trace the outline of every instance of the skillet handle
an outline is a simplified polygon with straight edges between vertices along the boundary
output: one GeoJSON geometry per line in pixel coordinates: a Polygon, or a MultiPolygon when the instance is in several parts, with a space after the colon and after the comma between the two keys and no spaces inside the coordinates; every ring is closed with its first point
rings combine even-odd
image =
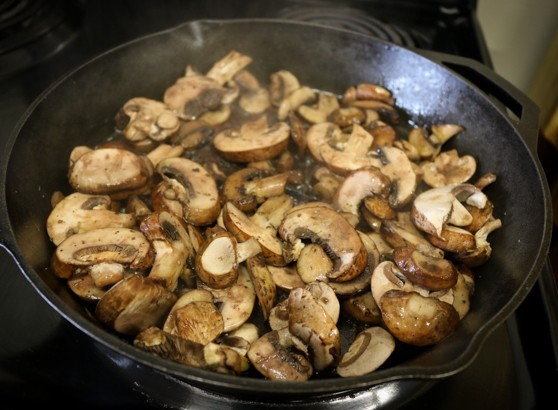
{"type": "Polygon", "coordinates": [[[435,61],[451,70],[475,85],[491,99],[495,102],[504,115],[508,116],[515,127],[533,154],[537,153],[539,122],[539,108],[532,100],[516,87],[487,66],[475,60],[468,58],[429,51],[419,51],[420,54],[435,61]]]}

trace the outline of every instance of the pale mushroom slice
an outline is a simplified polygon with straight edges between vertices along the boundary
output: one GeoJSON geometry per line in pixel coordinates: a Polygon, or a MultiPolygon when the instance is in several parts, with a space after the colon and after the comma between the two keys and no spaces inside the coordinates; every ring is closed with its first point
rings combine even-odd
{"type": "Polygon", "coordinates": [[[213,79],[221,85],[223,85],[230,81],[237,74],[248,66],[252,62],[252,58],[235,50],[233,50],[213,64],[206,74],[206,76],[213,79]]]}
{"type": "Polygon", "coordinates": [[[177,79],[174,84],[169,87],[165,90],[163,99],[164,103],[172,109],[178,117],[184,120],[194,120],[209,111],[218,109],[221,105],[226,92],[225,88],[215,79],[203,75],[195,74],[191,74],[177,79]]]}
{"type": "Polygon", "coordinates": [[[272,279],[278,289],[285,291],[289,291],[295,288],[299,287],[303,287],[305,283],[300,276],[295,266],[289,266],[277,267],[269,265],[268,264],[268,268],[271,274],[272,279]]]}
{"type": "Polygon", "coordinates": [[[238,243],[234,236],[228,231],[220,230],[208,236],[197,251],[195,262],[197,276],[206,284],[213,288],[224,288],[235,282],[238,276],[238,268],[239,264],[261,252],[261,248],[258,242],[254,238],[238,243]]]}
{"type": "Polygon", "coordinates": [[[235,130],[229,129],[222,131],[216,135],[213,141],[213,145],[222,157],[229,161],[245,163],[255,161],[267,160],[276,157],[284,151],[288,145],[290,134],[290,126],[285,122],[277,122],[271,125],[268,122],[266,116],[262,116],[253,121],[243,123],[239,130],[235,130]]]}
{"type": "Polygon", "coordinates": [[[154,212],[143,220],[140,226],[141,230],[150,241],[155,251],[155,260],[148,276],[150,280],[160,283],[168,289],[172,291],[176,289],[179,278],[187,262],[193,255],[193,248],[188,234],[180,219],[171,213],[162,211],[164,212],[154,212]]]}
{"type": "Polygon", "coordinates": [[[318,202],[295,206],[286,215],[278,229],[279,234],[285,242],[285,253],[287,261],[297,260],[299,254],[299,250],[303,247],[302,240],[306,239],[321,245],[333,263],[333,270],[326,274],[329,280],[341,282],[350,280],[358,276],[365,269],[368,255],[358,233],[345,218],[330,207],[318,202]]]}
{"type": "Polygon", "coordinates": [[[260,226],[254,222],[244,213],[233,204],[229,202],[223,206],[222,218],[225,228],[234,235],[237,241],[243,242],[251,238],[256,238],[262,249],[262,256],[267,263],[276,266],[284,266],[286,263],[283,257],[283,251],[281,242],[275,233],[271,233],[270,230],[260,226]]]}
{"type": "Polygon", "coordinates": [[[290,112],[295,111],[301,106],[309,102],[313,102],[316,98],[316,94],[310,87],[306,86],[302,86],[289,94],[283,99],[279,105],[277,112],[277,116],[279,120],[283,121],[287,118],[290,112]]]}
{"type": "Polygon", "coordinates": [[[392,289],[382,295],[379,303],[384,323],[395,338],[405,343],[417,346],[425,346],[437,343],[455,331],[460,321],[459,315],[453,305],[432,297],[425,297],[413,291],[409,292],[392,289]]]}
{"type": "Polygon", "coordinates": [[[192,160],[182,157],[165,159],[159,162],[156,169],[163,179],[154,189],[152,193],[153,206],[157,210],[167,210],[183,218],[188,222],[194,225],[201,226],[213,223],[219,214],[220,207],[218,187],[215,180],[202,165],[192,160]]]}
{"type": "Polygon", "coordinates": [[[331,272],[334,267],[333,263],[321,245],[317,243],[311,243],[304,246],[300,252],[296,262],[296,269],[300,278],[305,283],[310,283],[319,280],[327,280],[327,274],[331,272]]]}
{"type": "Polygon", "coordinates": [[[250,217],[251,221],[257,225],[268,230],[276,236],[277,229],[282,221],[286,212],[293,208],[294,204],[294,199],[288,195],[284,194],[271,197],[265,200],[250,217]]]}
{"type": "Polygon", "coordinates": [[[278,107],[283,100],[289,95],[293,92],[301,87],[301,85],[296,76],[291,72],[287,70],[280,70],[275,72],[270,75],[270,82],[269,89],[270,97],[271,101],[274,106],[278,107]]]}
{"type": "Polygon", "coordinates": [[[137,335],[133,342],[134,346],[169,360],[186,365],[225,374],[239,374],[247,370],[249,365],[247,359],[231,348],[214,343],[210,343],[205,345],[167,333],[159,328],[153,326],[146,329],[137,335]]]}
{"type": "Polygon", "coordinates": [[[297,351],[293,346],[292,336],[286,327],[280,330],[273,330],[263,335],[259,339],[252,343],[248,351],[247,356],[254,367],[263,375],[270,380],[293,381],[303,381],[308,380],[313,373],[313,369],[312,365],[305,355],[297,351]]]}
{"type": "Polygon", "coordinates": [[[462,252],[455,253],[453,256],[456,260],[461,262],[469,267],[477,267],[487,262],[492,253],[492,249],[491,245],[488,241],[488,235],[502,226],[502,222],[501,219],[492,218],[482,226],[475,234],[475,246],[462,252]]]}
{"type": "Polygon", "coordinates": [[[74,192],[58,202],[47,218],[47,232],[51,240],[55,245],[59,245],[67,237],[77,233],[81,233],[95,229],[117,227],[132,228],[135,224],[135,215],[128,213],[119,213],[112,210],[112,201],[109,195],[93,195],[74,192]]]}
{"type": "Polygon", "coordinates": [[[313,366],[316,371],[322,371],[336,365],[340,355],[340,333],[334,321],[315,298],[310,291],[304,288],[298,288],[291,291],[288,298],[289,330],[292,335],[300,339],[308,348],[313,366]]]}
{"type": "Polygon", "coordinates": [[[423,176],[422,180],[431,187],[438,187],[451,184],[458,184],[467,182],[476,172],[476,161],[474,157],[470,155],[459,156],[457,150],[453,149],[438,154],[432,161],[426,162],[420,165],[423,171],[423,176]]]}
{"type": "Polygon", "coordinates": [[[126,139],[134,144],[142,143],[144,140],[148,139],[159,142],[164,141],[177,132],[180,126],[180,122],[174,112],[162,102],[148,98],[136,97],[127,101],[116,116],[116,125],[122,129],[122,133],[126,139]]]}
{"type": "Polygon", "coordinates": [[[353,130],[348,138],[343,136],[341,130],[337,125],[330,122],[326,122],[313,125],[308,130],[306,135],[307,145],[310,152],[317,161],[325,163],[327,167],[337,174],[343,175],[354,170],[369,166],[382,167],[381,160],[371,152],[369,151],[373,141],[373,137],[359,125],[354,125],[353,130]]]}
{"type": "Polygon", "coordinates": [[[75,191],[88,194],[99,195],[109,195],[114,199],[122,199],[134,194],[143,194],[149,190],[153,175],[153,167],[150,160],[146,157],[121,148],[108,148],[90,150],[78,156],[70,155],[76,159],[71,162],[68,174],[69,183],[75,191]]]}
{"type": "Polygon", "coordinates": [[[395,339],[388,331],[381,327],[375,326],[366,329],[357,334],[346,353],[342,357],[336,369],[337,374],[342,377],[348,377],[364,375],[374,371],[380,367],[391,355],[395,349],[395,339]]]}
{"type": "Polygon", "coordinates": [[[237,329],[245,323],[251,316],[254,306],[256,297],[255,290],[248,271],[243,264],[239,266],[239,274],[236,282],[224,289],[217,289],[211,288],[199,282],[198,286],[202,289],[208,290],[214,296],[214,301],[218,306],[224,321],[224,325],[223,332],[228,332],[237,329]]]}
{"type": "Polygon", "coordinates": [[[205,345],[216,340],[222,334],[224,327],[224,321],[220,312],[212,301],[194,301],[172,310],[172,314],[168,316],[164,324],[163,330],[177,336],[205,345]]]}
{"type": "Polygon", "coordinates": [[[307,289],[321,306],[323,307],[326,312],[332,319],[336,323],[338,322],[340,314],[340,303],[338,298],[334,290],[328,283],[321,281],[316,281],[306,284],[305,289],[307,289]]]}
{"type": "Polygon", "coordinates": [[[398,247],[394,249],[393,256],[394,261],[404,275],[412,282],[424,288],[435,291],[448,289],[454,286],[458,278],[458,271],[451,261],[442,257],[437,253],[429,252],[428,248],[414,247],[398,247]]]}
{"type": "Polygon", "coordinates": [[[336,110],[340,108],[338,97],[334,94],[321,91],[318,94],[318,101],[314,106],[306,105],[302,105],[297,109],[297,113],[305,120],[310,123],[315,124],[327,121],[329,116],[336,110]]]}
{"type": "Polygon", "coordinates": [[[418,195],[414,201],[411,211],[411,217],[415,226],[422,231],[440,237],[444,224],[450,224],[456,226],[468,226],[472,221],[472,217],[464,205],[465,204],[479,208],[485,207],[488,199],[482,191],[472,184],[465,183],[461,184],[452,184],[436,188],[430,189],[418,195]]]}
{"type": "Polygon", "coordinates": [[[184,147],[177,145],[171,145],[162,143],[146,154],[147,158],[150,160],[154,167],[156,167],[160,161],[167,158],[171,158],[180,157],[184,151],[184,147]]]}

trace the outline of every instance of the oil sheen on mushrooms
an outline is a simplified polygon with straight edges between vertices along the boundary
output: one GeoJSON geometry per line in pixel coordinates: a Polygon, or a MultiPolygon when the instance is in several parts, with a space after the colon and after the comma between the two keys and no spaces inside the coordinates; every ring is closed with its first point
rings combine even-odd
{"type": "Polygon", "coordinates": [[[404,344],[420,350],[448,338],[467,316],[475,290],[475,268],[485,263],[493,254],[488,235],[503,226],[487,193],[497,177],[493,174],[479,175],[474,152],[459,152],[445,143],[452,138],[467,138],[467,130],[455,123],[405,124],[395,96],[379,83],[346,84],[345,90],[318,90],[300,82],[295,73],[280,68],[259,79],[251,72],[252,58],[234,50],[209,66],[199,68],[194,60],[155,100],[138,96],[122,103],[114,118],[115,134],[94,146],[73,146],[68,161],[68,184],[52,195],[52,210],[45,224],[53,246],[51,272],[66,284],[100,325],[128,340],[133,346],[183,365],[226,374],[302,382],[314,377],[358,377],[398,362],[387,360],[404,344]]]}

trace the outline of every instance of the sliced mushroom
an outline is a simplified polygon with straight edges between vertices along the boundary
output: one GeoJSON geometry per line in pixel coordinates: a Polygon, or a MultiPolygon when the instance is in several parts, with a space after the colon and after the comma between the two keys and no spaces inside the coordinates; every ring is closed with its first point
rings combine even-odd
{"type": "Polygon", "coordinates": [[[431,187],[438,187],[451,184],[458,184],[467,182],[474,174],[476,170],[476,160],[470,155],[459,156],[457,150],[453,149],[439,154],[430,162],[423,163],[421,166],[423,171],[423,181],[431,187]]]}
{"type": "Polygon", "coordinates": [[[288,118],[289,113],[294,111],[304,104],[315,101],[316,95],[313,90],[309,87],[305,86],[301,86],[283,98],[280,103],[278,108],[277,115],[278,119],[282,121],[288,118]]]}
{"type": "Polygon", "coordinates": [[[475,247],[467,250],[463,252],[459,252],[453,255],[456,260],[461,262],[470,267],[477,267],[485,263],[490,257],[492,253],[492,248],[487,239],[489,234],[502,226],[501,220],[493,218],[484,224],[475,234],[475,247]]]}
{"type": "Polygon", "coordinates": [[[244,123],[238,131],[230,130],[225,130],[216,135],[213,142],[215,148],[223,158],[233,162],[248,162],[266,160],[276,157],[286,149],[289,141],[290,131],[289,125],[285,122],[278,122],[270,126],[265,115],[254,121],[244,123]]]}
{"type": "Polygon", "coordinates": [[[147,157],[135,154],[129,150],[118,148],[98,148],[86,152],[77,158],[70,166],[68,175],[70,184],[74,190],[83,193],[97,195],[109,195],[114,199],[122,199],[134,194],[143,194],[149,190],[153,174],[153,166],[147,157]]]}
{"type": "Polygon", "coordinates": [[[167,210],[183,218],[188,222],[198,226],[210,224],[216,220],[220,210],[219,194],[216,182],[203,166],[196,162],[182,157],[177,158],[168,158],[161,161],[157,166],[157,172],[163,177],[163,181],[158,184],[152,193],[153,206],[157,210],[167,210]]]}
{"type": "Polygon", "coordinates": [[[244,265],[240,265],[238,277],[236,282],[227,288],[219,289],[210,288],[203,284],[199,283],[200,288],[210,291],[214,297],[214,301],[218,306],[224,321],[224,325],[223,332],[228,332],[237,329],[247,321],[252,313],[256,297],[255,290],[247,269],[244,265]]]}
{"type": "Polygon", "coordinates": [[[165,90],[164,97],[164,101],[175,113],[180,118],[186,120],[194,120],[208,111],[217,110],[221,105],[226,91],[218,81],[206,76],[195,74],[178,78],[174,84],[165,90]]]}
{"type": "Polygon", "coordinates": [[[391,355],[395,348],[395,341],[392,335],[387,331],[381,327],[376,326],[364,330],[357,335],[340,361],[336,369],[337,373],[343,377],[359,376],[370,373],[380,367],[391,355]]]}
{"type": "Polygon", "coordinates": [[[277,195],[279,196],[274,196],[267,199],[257,208],[255,212],[250,218],[252,222],[259,226],[268,230],[276,236],[277,229],[283,219],[286,212],[290,210],[294,206],[294,202],[293,198],[287,195],[277,195]]]}
{"type": "Polygon", "coordinates": [[[166,320],[163,329],[168,333],[205,345],[216,340],[223,331],[224,327],[224,323],[222,315],[212,301],[193,301],[173,310],[166,320]]]}
{"type": "Polygon", "coordinates": [[[100,288],[104,288],[108,286],[113,285],[124,278],[124,266],[119,263],[98,263],[89,267],[89,274],[93,280],[96,287],[100,288]]]}
{"type": "Polygon", "coordinates": [[[268,320],[269,325],[272,330],[278,330],[288,328],[289,321],[288,304],[288,299],[284,299],[278,303],[271,309],[270,314],[268,320]]]}
{"type": "Polygon", "coordinates": [[[246,265],[256,293],[257,298],[265,320],[268,319],[271,309],[275,305],[277,298],[277,292],[275,283],[268,268],[261,258],[255,257],[251,257],[246,260],[246,265]]]}
{"type": "Polygon", "coordinates": [[[343,103],[348,104],[358,100],[371,100],[382,101],[390,105],[394,105],[395,101],[390,91],[381,85],[369,83],[361,83],[357,85],[348,87],[345,91],[342,98],[343,103]]]}
{"type": "Polygon", "coordinates": [[[253,237],[242,243],[238,243],[234,236],[229,232],[220,230],[208,236],[202,244],[196,254],[195,262],[197,275],[204,283],[213,288],[224,288],[235,282],[238,276],[238,267],[240,263],[260,253],[262,249],[258,243],[253,237]]]}
{"type": "Polygon", "coordinates": [[[316,243],[311,243],[304,246],[301,251],[296,262],[296,269],[300,278],[305,283],[310,283],[319,280],[327,280],[327,275],[332,271],[334,267],[333,263],[321,245],[316,243]]]}
{"type": "Polygon", "coordinates": [[[298,114],[308,122],[315,124],[327,121],[328,117],[336,110],[340,108],[338,99],[336,95],[321,91],[318,95],[318,100],[316,106],[302,105],[297,110],[298,114]]]}
{"type": "Polygon", "coordinates": [[[298,338],[307,345],[311,354],[311,361],[316,371],[322,371],[328,368],[336,365],[340,355],[340,335],[334,321],[314,297],[311,292],[303,288],[298,288],[291,291],[288,298],[289,330],[291,334],[298,338]]]}
{"type": "Polygon", "coordinates": [[[221,85],[225,84],[252,62],[252,58],[235,50],[232,50],[225,56],[213,64],[213,65],[206,74],[206,76],[213,79],[221,85]]]}
{"type": "Polygon", "coordinates": [[[392,183],[391,192],[389,199],[390,206],[395,209],[400,209],[409,203],[414,197],[416,190],[418,181],[417,176],[411,161],[403,151],[393,146],[381,146],[378,150],[382,159],[383,164],[380,168],[383,173],[388,176],[392,183]]]}
{"type": "Polygon", "coordinates": [[[189,236],[181,222],[175,215],[167,212],[154,212],[143,220],[140,226],[141,230],[150,241],[155,251],[155,260],[148,276],[153,281],[161,284],[172,291],[176,289],[180,275],[187,261],[193,254],[193,248],[191,244],[189,236]]]}
{"type": "Polygon", "coordinates": [[[304,355],[296,351],[293,347],[292,337],[287,328],[280,330],[273,330],[265,334],[253,343],[248,351],[247,356],[252,364],[262,375],[271,380],[296,381],[303,381],[308,380],[313,373],[312,365],[304,355]]]}
{"type": "Polygon", "coordinates": [[[447,252],[458,253],[464,253],[475,248],[476,244],[475,237],[472,233],[464,229],[450,225],[445,225],[442,229],[439,236],[436,235],[426,234],[427,239],[435,246],[447,252]]]}
{"type": "Polygon", "coordinates": [[[92,277],[87,272],[83,272],[85,273],[76,274],[68,279],[67,283],[72,292],[82,299],[89,302],[97,302],[103,297],[106,292],[106,290],[96,285],[92,277]]]}
{"type": "Polygon", "coordinates": [[[394,248],[393,257],[395,262],[403,274],[412,282],[420,286],[433,291],[448,289],[454,286],[458,278],[458,272],[454,265],[451,261],[431,252],[427,252],[424,248],[402,247],[394,248]]]}
{"type": "Polygon", "coordinates": [[[117,126],[122,127],[122,133],[126,139],[135,144],[140,143],[145,139],[149,139],[160,142],[167,139],[179,130],[180,121],[171,109],[162,102],[146,98],[137,97],[131,99],[126,102],[117,115],[116,120],[117,126]]]}
{"type": "Polygon", "coordinates": [[[299,287],[303,287],[305,283],[301,278],[295,266],[289,266],[277,267],[269,265],[268,268],[271,274],[272,279],[278,289],[285,291],[289,291],[295,288],[299,287]]]}
{"type": "Polygon", "coordinates": [[[389,178],[382,173],[377,167],[367,167],[353,171],[345,177],[343,181],[339,186],[333,198],[333,205],[338,211],[352,213],[350,214],[359,215],[359,208],[361,203],[365,198],[374,196],[387,197],[389,193],[390,183],[389,178]]]}
{"type": "Polygon", "coordinates": [[[239,105],[245,112],[252,114],[261,114],[265,112],[271,105],[269,94],[268,90],[264,88],[258,88],[258,89],[244,93],[240,96],[239,105]]]}
{"type": "Polygon", "coordinates": [[[452,333],[460,322],[459,315],[453,306],[436,298],[422,296],[415,292],[407,292],[399,290],[390,290],[382,295],[379,304],[382,314],[383,321],[393,336],[404,343],[419,346],[425,346],[437,343],[452,333]]]}
{"type": "Polygon", "coordinates": [[[62,241],[73,234],[86,232],[92,230],[102,228],[132,228],[135,224],[135,218],[133,214],[115,212],[111,209],[112,203],[110,196],[106,195],[92,195],[75,192],[59,201],[47,218],[47,231],[50,238],[55,245],[59,245],[62,241]]]}
{"type": "Polygon", "coordinates": [[[254,237],[258,242],[262,249],[262,255],[267,263],[276,266],[284,266],[286,263],[283,257],[281,241],[273,234],[269,230],[258,225],[254,222],[245,214],[241,211],[233,204],[229,202],[223,206],[223,223],[227,230],[233,234],[238,241],[242,242],[254,237]]]}
{"type": "Polygon", "coordinates": [[[324,309],[328,315],[332,318],[335,323],[337,323],[339,318],[340,312],[340,304],[338,299],[335,293],[333,288],[327,283],[322,281],[316,281],[306,284],[305,288],[310,292],[315,299],[324,309]]]}
{"type": "Polygon", "coordinates": [[[379,308],[370,291],[369,291],[362,294],[350,297],[343,300],[342,305],[343,310],[351,316],[361,322],[372,325],[380,325],[382,322],[381,313],[379,308]]]}
{"type": "Polygon", "coordinates": [[[334,264],[333,270],[325,275],[331,280],[341,282],[350,280],[358,276],[365,268],[368,255],[357,232],[346,219],[330,207],[317,204],[307,204],[296,206],[287,212],[278,230],[281,237],[286,243],[288,256],[286,260],[293,260],[297,258],[296,252],[292,255],[292,250],[300,246],[301,239],[308,239],[322,246],[334,264]]]}

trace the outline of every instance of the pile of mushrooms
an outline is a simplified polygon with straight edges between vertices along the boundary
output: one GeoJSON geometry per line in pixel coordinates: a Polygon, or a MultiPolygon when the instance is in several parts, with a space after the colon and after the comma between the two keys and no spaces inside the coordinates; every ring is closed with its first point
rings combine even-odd
{"type": "Polygon", "coordinates": [[[466,130],[455,124],[413,125],[404,136],[393,94],[381,85],[366,83],[351,85],[340,96],[301,84],[293,73],[283,70],[272,73],[264,85],[247,69],[253,59],[233,50],[203,73],[192,66],[162,93],[160,102],[139,96],[126,102],[115,116],[116,137],[95,147],[76,146],[67,162],[70,193],[54,192],[46,228],[54,247],[52,270],[79,297],[101,325],[129,339],[137,347],[181,364],[228,374],[260,374],[271,380],[306,380],[315,375],[360,376],[382,367],[400,344],[428,347],[451,335],[468,312],[475,282],[474,270],[492,256],[488,235],[502,226],[493,213],[494,206],[483,190],[497,179],[492,173],[473,180],[477,170],[475,158],[444,147],[445,142],[466,130]],[[342,343],[340,321],[354,321],[358,330],[348,343],[342,343]]]}

